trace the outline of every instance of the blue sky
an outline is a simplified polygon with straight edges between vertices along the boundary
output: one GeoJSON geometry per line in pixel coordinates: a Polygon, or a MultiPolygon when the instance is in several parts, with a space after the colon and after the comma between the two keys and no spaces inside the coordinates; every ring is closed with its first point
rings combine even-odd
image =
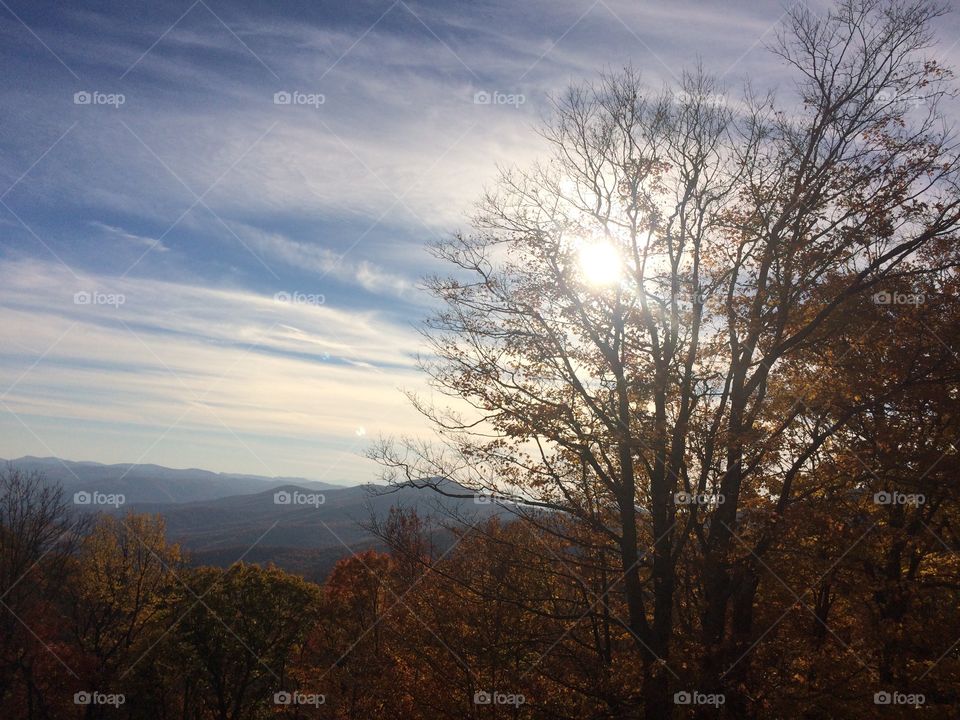
{"type": "MultiPolygon", "coordinates": [[[[0,132],[0,456],[47,455],[106,462],[145,462],[225,471],[293,475],[350,483],[374,480],[377,468],[360,454],[375,435],[426,432],[399,390],[423,388],[414,360],[420,344],[415,328],[430,308],[416,283],[437,268],[423,244],[467,226],[472,204],[500,165],[527,164],[544,152],[534,128],[551,92],[630,62],[654,88],[676,84],[682,70],[700,59],[736,93],[746,77],[761,88],[776,88],[784,70],[763,49],[786,5],[756,2],[396,2],[226,3],[221,0],[75,3],[0,0],[3,67],[0,132]],[[480,92],[524,97],[522,103],[476,104],[480,92]],[[276,93],[293,93],[291,104],[276,104],[276,93]]],[[[956,58],[957,17],[941,26],[946,61],[956,58]]]]}

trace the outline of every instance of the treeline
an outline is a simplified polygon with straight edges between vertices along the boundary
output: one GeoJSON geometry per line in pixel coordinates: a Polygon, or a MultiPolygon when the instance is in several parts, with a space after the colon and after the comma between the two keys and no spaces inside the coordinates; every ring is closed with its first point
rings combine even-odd
{"type": "MultiPolygon", "coordinates": [[[[370,551],[342,559],[322,587],[277,569],[238,563],[228,569],[187,567],[179,548],[166,542],[162,517],[143,515],[80,517],[40,478],[9,469],[0,478],[0,701],[9,720],[77,718],[176,718],[232,720],[251,718],[635,718],[641,709],[642,669],[635,661],[637,640],[628,629],[616,561],[606,541],[559,514],[544,513],[535,520],[458,522],[454,545],[432,546],[433,527],[415,515],[397,510],[377,528],[392,548],[388,555],[370,551]]],[[[894,683],[907,680],[926,717],[956,717],[959,658],[952,639],[960,637],[958,566],[953,534],[957,510],[937,491],[916,504],[880,503],[860,493],[824,493],[792,520],[790,530],[764,558],[769,567],[756,608],[760,628],[743,681],[756,717],[840,718],[905,717],[916,710],[900,701],[877,705],[878,681],[866,664],[879,665],[894,683]]],[[[695,689],[699,644],[690,614],[699,604],[695,577],[682,575],[678,584],[678,639],[668,668],[677,678],[676,710],[681,717],[711,700],[695,689]]],[[[760,526],[760,515],[743,526],[760,526]]]]}

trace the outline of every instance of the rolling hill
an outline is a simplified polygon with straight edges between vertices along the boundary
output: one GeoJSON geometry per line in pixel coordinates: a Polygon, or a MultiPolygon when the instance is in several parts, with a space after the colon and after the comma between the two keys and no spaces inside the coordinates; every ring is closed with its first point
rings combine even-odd
{"type": "MultiPolygon", "coordinates": [[[[392,506],[413,509],[422,516],[446,516],[452,512],[470,522],[505,513],[504,509],[495,505],[477,504],[468,499],[447,498],[431,491],[405,488],[388,492],[384,485],[368,485],[324,490],[322,503],[302,504],[277,502],[277,493],[283,493],[301,499],[317,494],[315,490],[294,485],[287,485],[258,493],[185,503],[140,503],[121,508],[115,512],[135,511],[161,514],[166,519],[168,540],[180,543],[190,554],[194,563],[226,567],[242,558],[245,562],[270,563],[313,580],[321,581],[339,558],[354,552],[382,546],[381,542],[367,527],[371,518],[386,519],[392,506]]],[[[442,547],[451,540],[448,532],[441,530],[435,533],[433,542],[442,547]]]]}
{"type": "MultiPolygon", "coordinates": [[[[367,527],[372,518],[385,519],[393,506],[416,510],[420,516],[443,516],[454,513],[470,522],[508,513],[504,508],[463,498],[449,498],[431,491],[407,487],[390,489],[383,485],[343,486],[297,478],[218,473],[196,469],[175,469],[149,464],[104,464],[28,456],[0,463],[43,475],[47,483],[62,485],[68,504],[77,493],[123,494],[125,502],[117,507],[91,504],[74,506],[81,512],[145,512],[164,516],[168,540],[181,544],[192,564],[227,567],[239,560],[261,564],[271,563],[315,581],[322,581],[339,559],[353,552],[382,547],[381,541],[367,527]]],[[[448,530],[434,530],[433,542],[445,548],[452,539],[448,530]]],[[[469,494],[465,489],[450,485],[450,489],[469,494]]]]}
{"type": "Polygon", "coordinates": [[[199,469],[176,469],[150,464],[117,464],[109,465],[93,462],[78,462],[51,457],[43,458],[27,456],[11,460],[0,460],[0,465],[8,464],[28,472],[41,472],[49,483],[60,483],[68,497],[77,491],[98,492],[109,494],[123,494],[127,503],[179,503],[208,500],[236,495],[257,493],[288,484],[312,490],[324,490],[342,486],[294,477],[270,477],[242,474],[217,473],[199,469]]]}

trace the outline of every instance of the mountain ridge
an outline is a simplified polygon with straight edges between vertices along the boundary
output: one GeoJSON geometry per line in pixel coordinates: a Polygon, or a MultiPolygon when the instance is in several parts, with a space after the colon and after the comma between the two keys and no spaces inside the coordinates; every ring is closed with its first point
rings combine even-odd
{"type": "MultiPolygon", "coordinates": [[[[476,520],[509,513],[502,507],[472,498],[473,492],[446,479],[437,482],[448,491],[456,491],[462,497],[449,497],[426,488],[369,483],[347,486],[295,478],[219,473],[196,469],[173,469],[151,464],[113,464],[25,456],[11,461],[0,459],[0,463],[44,474],[45,482],[62,486],[66,501],[82,513],[103,512],[121,516],[128,512],[160,514],[164,519],[168,541],[178,543],[188,553],[191,563],[228,567],[239,559],[260,564],[270,563],[320,583],[338,560],[356,551],[387,549],[368,524],[373,517],[382,522],[395,507],[414,510],[421,516],[451,514],[476,520]],[[123,494],[123,500],[117,505],[91,503],[89,494],[123,494]],[[75,498],[85,492],[88,496],[84,502],[75,498]]],[[[432,541],[443,547],[454,541],[453,535],[441,526],[430,531],[432,541]]]]}
{"type": "Polygon", "coordinates": [[[24,456],[16,459],[0,459],[0,465],[12,466],[28,472],[35,471],[43,474],[47,482],[59,484],[67,495],[81,491],[123,494],[127,503],[176,503],[209,500],[237,495],[251,494],[285,485],[294,485],[311,490],[325,490],[349,487],[305,478],[217,472],[195,468],[173,468],[152,464],[125,463],[107,464],[90,461],[76,461],[53,457],[24,456]]]}
{"type": "MultiPolygon", "coordinates": [[[[294,485],[279,486],[257,493],[184,503],[139,503],[108,510],[120,514],[128,511],[163,515],[168,540],[180,544],[190,555],[193,563],[227,567],[241,558],[248,562],[271,562],[284,569],[321,582],[337,560],[358,551],[370,549],[385,550],[383,542],[370,528],[370,520],[384,521],[395,507],[413,510],[422,517],[455,516],[478,522],[485,518],[508,515],[508,511],[498,505],[445,497],[428,489],[366,484],[318,491],[294,485]],[[277,499],[279,493],[304,493],[307,497],[277,499]],[[322,499],[309,497],[318,494],[322,499]]],[[[443,548],[454,540],[449,530],[438,526],[431,531],[432,540],[443,548]]]]}

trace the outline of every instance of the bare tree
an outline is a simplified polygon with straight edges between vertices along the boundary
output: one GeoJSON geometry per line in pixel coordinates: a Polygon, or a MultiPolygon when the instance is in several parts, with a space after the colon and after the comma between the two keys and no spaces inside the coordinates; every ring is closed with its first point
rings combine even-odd
{"type": "Polygon", "coordinates": [[[89,523],[89,519],[71,513],[59,486],[48,485],[41,474],[25,472],[9,465],[0,474],[0,700],[8,701],[8,696],[19,675],[21,687],[27,688],[27,697],[21,697],[33,713],[34,704],[42,704],[34,674],[35,656],[50,652],[36,634],[42,630],[38,623],[46,624],[41,609],[58,593],[70,571],[69,563],[89,523]]]}
{"type": "Polygon", "coordinates": [[[803,402],[784,407],[778,378],[791,367],[817,359],[833,339],[855,327],[864,298],[890,284],[944,267],[924,252],[955,234],[960,218],[957,150],[938,110],[949,73],[923,55],[941,10],[924,2],[845,0],[825,17],[794,9],[772,51],[794,72],[798,103],[786,109],[775,96],[747,92],[736,106],[702,69],[684,75],[682,87],[651,94],[631,68],[558,97],[542,132],[554,150],[550,158],[528,170],[504,170],[497,187],[481,200],[472,232],[435,246],[435,253],[457,269],[451,278],[429,278],[428,288],[444,305],[424,331],[431,351],[422,363],[435,391],[452,399],[412,397],[414,404],[436,426],[441,443],[384,440],[372,451],[390,478],[453,492],[441,479],[527,503],[511,507],[535,523],[530,506],[564,512],[608,540],[620,563],[605,592],[622,593],[643,669],[645,716],[660,719],[672,715],[671,687],[725,693],[734,716],[746,711],[737,683],[749,665],[738,661],[754,640],[751,611],[760,577],[753,562],[731,560],[746,511],[765,505],[773,518],[751,557],[761,557],[780,518],[792,508],[794,480],[823,452],[824,443],[868,405],[854,403],[840,415],[814,414],[803,402]],[[701,586],[702,667],[696,677],[682,677],[670,664],[679,562],[701,586]]]}

